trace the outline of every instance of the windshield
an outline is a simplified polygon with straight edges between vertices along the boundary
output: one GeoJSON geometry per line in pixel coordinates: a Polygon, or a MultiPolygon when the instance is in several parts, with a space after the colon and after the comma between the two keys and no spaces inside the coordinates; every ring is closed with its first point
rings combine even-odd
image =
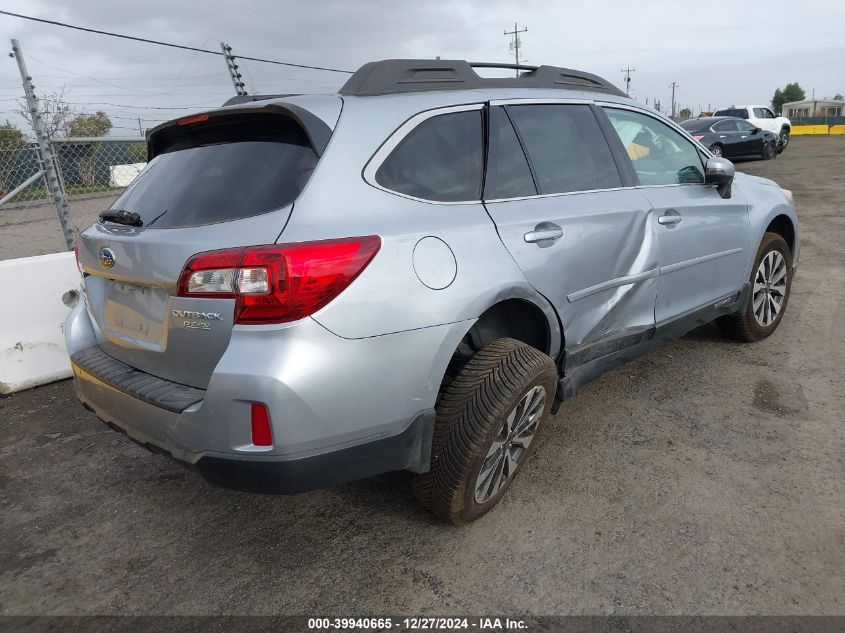
{"type": "Polygon", "coordinates": [[[289,118],[271,114],[228,116],[199,125],[176,128],[159,152],[121,196],[114,203],[111,208],[138,214],[142,226],[160,228],[195,226],[243,218],[281,208],[292,202],[303,189],[315,166],[318,158],[300,126],[289,118]]]}

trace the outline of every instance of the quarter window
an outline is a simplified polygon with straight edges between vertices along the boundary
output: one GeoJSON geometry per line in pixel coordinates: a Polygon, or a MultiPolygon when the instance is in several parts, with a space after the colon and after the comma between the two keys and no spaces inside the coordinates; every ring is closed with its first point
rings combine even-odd
{"type": "Polygon", "coordinates": [[[698,183],[704,183],[703,163],[696,147],[680,134],[663,123],[649,116],[626,110],[605,108],[605,111],[631,160],[634,168],[642,185],[660,185],[698,183]]]}
{"type": "Polygon", "coordinates": [[[622,187],[621,179],[607,142],[589,106],[585,105],[543,105],[508,106],[507,111],[519,134],[530,162],[539,194],[560,193],[622,187]]]}
{"type": "Polygon", "coordinates": [[[426,120],[413,129],[399,144],[377,170],[375,177],[377,183],[388,189],[411,196],[434,201],[449,202],[478,200],[480,196],[483,164],[482,118],[480,109],[439,115],[426,120]]]}

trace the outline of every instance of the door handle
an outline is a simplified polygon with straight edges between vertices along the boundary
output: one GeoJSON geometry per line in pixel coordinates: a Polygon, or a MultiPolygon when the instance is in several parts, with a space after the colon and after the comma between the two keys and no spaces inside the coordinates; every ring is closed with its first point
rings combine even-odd
{"type": "Polygon", "coordinates": [[[671,226],[676,225],[682,222],[683,218],[678,212],[673,209],[667,209],[664,215],[658,217],[658,223],[665,226],[671,226]]]}
{"type": "Polygon", "coordinates": [[[559,226],[550,222],[543,222],[536,225],[533,231],[530,231],[524,234],[524,241],[528,243],[536,243],[542,248],[550,246],[564,235],[563,229],[559,226]]]}

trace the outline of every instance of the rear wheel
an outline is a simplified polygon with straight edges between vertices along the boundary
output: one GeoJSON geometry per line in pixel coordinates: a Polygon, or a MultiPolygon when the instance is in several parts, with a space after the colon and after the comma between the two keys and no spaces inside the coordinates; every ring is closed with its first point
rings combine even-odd
{"type": "Polygon", "coordinates": [[[756,342],[771,335],[779,325],[787,306],[792,280],[792,260],[789,248],[782,236],[774,233],[766,233],[758,250],[750,280],[752,287],[746,308],[742,313],[723,317],[718,320],[718,325],[726,335],[744,342],[756,342]]]}
{"type": "Polygon", "coordinates": [[[714,144],[709,147],[709,151],[715,156],[719,157],[723,156],[723,149],[721,145],[717,144],[714,144]]]}
{"type": "Polygon", "coordinates": [[[422,503],[438,516],[455,524],[468,523],[484,515],[499,502],[533,449],[548,417],[555,395],[557,372],[552,359],[534,348],[513,339],[503,338],[490,343],[473,356],[445,388],[438,403],[430,471],[415,477],[414,491],[422,503]]]}
{"type": "Polygon", "coordinates": [[[762,159],[767,160],[771,160],[777,157],[777,150],[776,145],[774,141],[770,142],[765,142],[763,145],[762,159]]]}

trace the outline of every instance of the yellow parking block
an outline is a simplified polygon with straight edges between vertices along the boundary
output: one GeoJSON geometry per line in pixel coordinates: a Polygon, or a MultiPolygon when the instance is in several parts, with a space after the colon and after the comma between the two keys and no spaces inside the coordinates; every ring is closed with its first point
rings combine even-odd
{"type": "Polygon", "coordinates": [[[829,134],[834,135],[834,134],[839,135],[845,135],[845,124],[841,125],[834,125],[830,126],[829,134]]]}
{"type": "Polygon", "coordinates": [[[827,135],[829,132],[829,126],[825,125],[794,125],[791,130],[791,135],[827,135]]]}

